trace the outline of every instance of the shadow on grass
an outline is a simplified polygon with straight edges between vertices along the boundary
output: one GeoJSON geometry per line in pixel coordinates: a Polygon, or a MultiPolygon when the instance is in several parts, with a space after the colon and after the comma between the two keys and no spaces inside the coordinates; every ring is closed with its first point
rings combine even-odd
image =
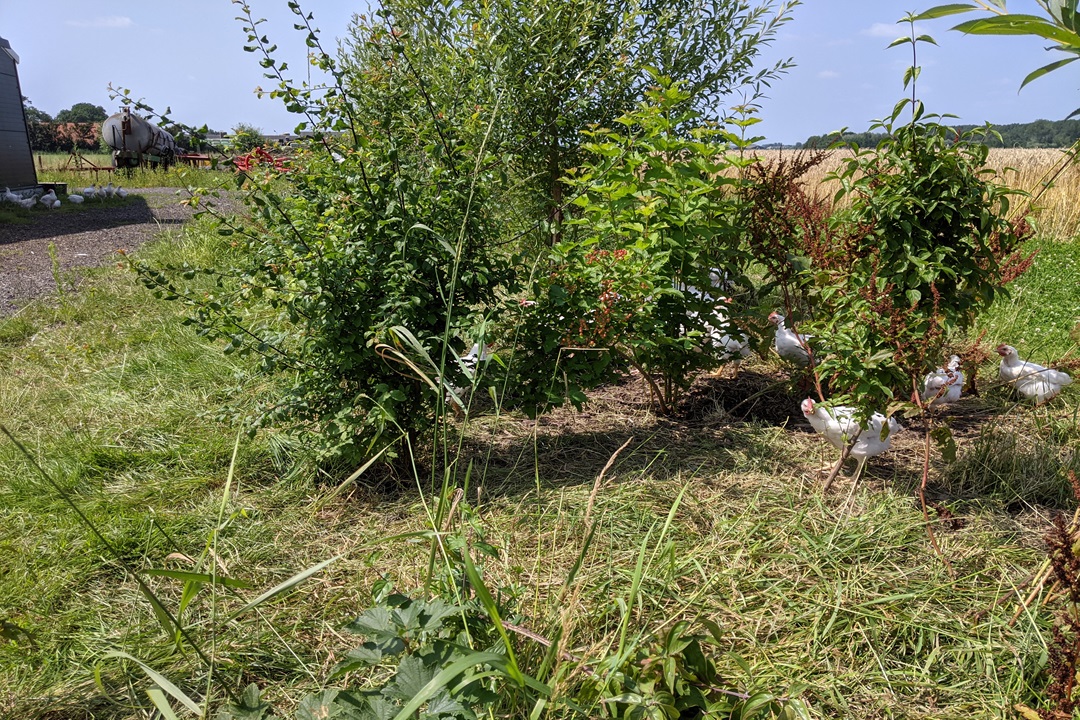
{"type": "Polygon", "coordinates": [[[660,416],[651,410],[647,391],[638,377],[596,390],[582,412],[564,407],[534,420],[507,416],[497,421],[479,416],[464,438],[458,462],[459,473],[472,462],[473,478],[482,477],[486,496],[516,495],[535,489],[538,483],[546,488],[591,485],[614,454],[626,443],[606,475],[613,482],[645,478],[661,482],[679,477],[708,476],[737,472],[769,474],[782,464],[790,450],[779,429],[784,426],[810,431],[794,403],[786,393],[786,379],[757,373],[741,373],[738,379],[704,378],[698,380],[671,416],[660,416]]]}
{"type": "Polygon", "coordinates": [[[180,218],[159,218],[145,197],[133,193],[123,200],[87,201],[80,205],[69,204],[53,211],[35,207],[31,210],[18,210],[18,222],[0,224],[0,246],[41,239],[54,238],[75,233],[96,232],[132,224],[155,223],[166,225],[179,225],[185,221],[180,218]]]}

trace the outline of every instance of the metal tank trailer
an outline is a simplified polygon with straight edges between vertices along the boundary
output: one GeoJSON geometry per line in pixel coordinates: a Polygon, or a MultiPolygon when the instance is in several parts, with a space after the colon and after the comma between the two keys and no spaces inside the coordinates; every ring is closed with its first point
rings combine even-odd
{"type": "Polygon", "coordinates": [[[142,166],[155,167],[159,165],[167,167],[173,164],[181,151],[170,133],[140,117],[131,113],[129,108],[124,107],[119,113],[111,115],[102,123],[102,136],[107,144],[113,149],[113,165],[117,168],[134,168],[142,166]]]}

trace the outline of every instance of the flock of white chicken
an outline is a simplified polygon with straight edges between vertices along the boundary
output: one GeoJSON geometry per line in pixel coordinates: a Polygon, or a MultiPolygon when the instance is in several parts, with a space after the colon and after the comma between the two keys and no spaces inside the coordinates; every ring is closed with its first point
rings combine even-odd
{"type": "MultiPolygon", "coordinates": [[[[863,427],[855,420],[856,410],[846,405],[825,409],[808,397],[801,403],[802,412],[817,432],[825,436],[830,443],[842,452],[850,445],[848,455],[858,462],[852,482],[857,482],[867,459],[889,451],[894,433],[904,428],[894,419],[875,412],[863,427]]],[[[1020,358],[1014,347],[1002,344],[995,349],[1001,357],[999,376],[1002,381],[1010,385],[1022,396],[1041,404],[1055,397],[1072,380],[1069,375],[1020,358]]],[[[945,367],[937,369],[925,377],[922,400],[929,405],[954,403],[960,399],[964,380],[959,357],[953,355],[945,367]]],[[[783,329],[782,316],[777,329],[783,329]]]]}
{"type": "MultiPolygon", "coordinates": [[[[18,192],[11,191],[9,187],[5,187],[3,192],[0,196],[0,201],[17,205],[25,209],[30,209],[39,204],[49,210],[59,208],[62,203],[53,188],[43,193],[40,189],[18,192]]],[[[87,200],[115,198],[125,199],[129,192],[121,186],[114,186],[111,181],[105,186],[91,185],[83,189],[82,194],[69,194],[66,199],[73,204],[80,204],[87,200]]]]}
{"type": "MultiPolygon", "coordinates": [[[[821,434],[835,447],[856,460],[857,468],[854,477],[856,483],[867,460],[890,450],[893,435],[904,428],[895,420],[874,412],[863,427],[858,421],[856,409],[848,406],[826,407],[810,397],[800,403],[803,414],[817,432],[821,434]]],[[[1072,380],[1068,374],[1020,358],[1015,347],[1003,344],[995,349],[1000,356],[999,378],[1023,397],[1041,404],[1053,399],[1072,380]]],[[[725,330],[729,325],[727,314],[732,301],[728,298],[718,298],[714,322],[704,322],[710,344],[719,351],[723,361],[737,361],[751,354],[749,338],[738,331],[725,330]]],[[[953,355],[946,364],[925,377],[921,400],[929,406],[946,405],[960,400],[965,379],[959,356],[953,355]]],[[[773,311],[767,319],[776,329],[772,346],[779,357],[797,367],[810,367],[814,352],[809,342],[813,335],[800,334],[787,327],[784,315],[773,311]]],[[[709,293],[699,293],[708,301],[713,300],[709,293]]],[[[678,288],[698,294],[696,288],[678,288]]],[[[720,287],[715,277],[713,287],[720,287]]]]}

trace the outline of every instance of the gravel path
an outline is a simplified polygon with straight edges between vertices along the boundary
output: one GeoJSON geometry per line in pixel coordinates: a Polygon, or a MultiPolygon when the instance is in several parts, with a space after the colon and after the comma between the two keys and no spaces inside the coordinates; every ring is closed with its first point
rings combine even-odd
{"type": "MultiPolygon", "coordinates": [[[[144,188],[132,190],[122,203],[115,200],[105,204],[86,203],[75,211],[55,212],[35,207],[30,214],[30,222],[23,224],[0,223],[0,317],[13,313],[28,300],[56,292],[48,246],[54,242],[61,269],[77,279],[79,268],[98,266],[112,261],[118,248],[129,252],[162,232],[177,228],[192,216],[192,209],[179,204],[185,193],[174,188],[144,188]]],[[[227,204],[223,199],[214,199],[219,207],[227,204]]]]}

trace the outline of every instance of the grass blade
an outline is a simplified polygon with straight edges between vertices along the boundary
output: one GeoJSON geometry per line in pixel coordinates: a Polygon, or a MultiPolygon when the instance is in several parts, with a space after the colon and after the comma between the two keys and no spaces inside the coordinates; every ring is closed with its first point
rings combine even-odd
{"type": "Polygon", "coordinates": [[[158,687],[147,688],[146,692],[151,701],[165,720],[178,720],[177,716],[173,710],[166,697],[164,692],[158,687]]]}
{"type": "Polygon", "coordinates": [[[229,619],[233,619],[249,610],[258,606],[288,590],[314,575],[329,565],[345,556],[340,554],[300,572],[274,587],[266,591],[231,615],[229,619]]]}
{"type": "Polygon", "coordinates": [[[120,658],[129,660],[139,665],[152,681],[157,684],[159,688],[177,700],[199,717],[203,716],[202,708],[192,699],[169,680],[142,661],[123,651],[111,651],[104,654],[104,658],[120,658]]]}
{"type": "Polygon", "coordinates": [[[248,588],[252,587],[249,583],[233,578],[202,573],[178,570],[152,568],[140,571],[146,575],[167,577],[188,582],[207,584],[216,584],[236,588],[248,588]]]}
{"type": "Polygon", "coordinates": [[[502,639],[507,652],[508,666],[508,673],[520,685],[526,684],[518,665],[511,643],[500,616],[495,602],[472,562],[470,553],[464,548],[461,554],[464,562],[466,574],[478,597],[494,624],[502,639]]]}

